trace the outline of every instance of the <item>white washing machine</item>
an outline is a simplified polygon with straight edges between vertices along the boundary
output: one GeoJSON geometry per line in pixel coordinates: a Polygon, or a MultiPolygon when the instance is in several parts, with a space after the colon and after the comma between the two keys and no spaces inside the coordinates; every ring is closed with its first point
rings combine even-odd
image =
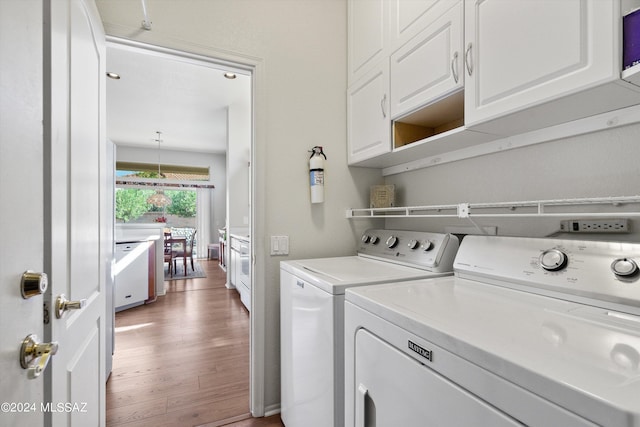
{"type": "Polygon", "coordinates": [[[458,238],[452,235],[411,231],[369,230],[362,236],[357,255],[353,256],[287,261],[281,262],[281,418],[287,427],[306,426],[342,426],[344,422],[344,294],[346,288],[366,285],[448,275],[452,275],[452,266],[458,246],[458,238]]]}
{"type": "Polygon", "coordinates": [[[640,426],[640,281],[637,264],[640,260],[640,244],[503,237],[468,236],[463,239],[454,264],[455,276],[347,290],[345,306],[346,426],[366,426],[432,425],[437,426],[640,426]]]}

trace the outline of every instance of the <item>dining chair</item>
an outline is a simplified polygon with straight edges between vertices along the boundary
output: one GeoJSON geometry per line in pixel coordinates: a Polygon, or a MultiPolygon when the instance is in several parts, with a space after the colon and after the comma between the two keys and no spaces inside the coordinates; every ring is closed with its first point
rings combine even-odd
{"type": "MultiPolygon", "coordinates": [[[[186,253],[186,257],[189,258],[191,266],[193,271],[195,271],[194,265],[193,254],[193,250],[197,229],[194,230],[185,246],[186,253]]],[[[184,259],[185,255],[182,248],[173,251],[174,272],[176,269],[176,258],[180,258],[184,259]]],[[[184,265],[185,273],[188,266],[184,265]]]]}
{"type": "Polygon", "coordinates": [[[169,239],[171,238],[171,233],[165,233],[164,240],[164,263],[169,263],[169,268],[168,266],[170,276],[173,277],[173,273],[176,267],[173,265],[174,258],[174,252],[172,246],[172,244],[169,239]]]}

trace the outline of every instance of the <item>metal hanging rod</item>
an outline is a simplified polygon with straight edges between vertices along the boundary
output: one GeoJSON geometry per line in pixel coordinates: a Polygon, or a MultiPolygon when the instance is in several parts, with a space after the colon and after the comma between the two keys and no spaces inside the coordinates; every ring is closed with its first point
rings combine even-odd
{"type": "Polygon", "coordinates": [[[578,218],[601,217],[606,217],[614,214],[627,217],[640,217],[640,205],[637,210],[629,211],[621,210],[620,207],[632,204],[640,204],[640,196],[623,196],[619,197],[585,198],[530,201],[502,202],[492,203],[464,203],[449,205],[416,206],[406,207],[374,208],[347,209],[345,217],[354,219],[363,218],[454,218],[507,217],[565,217],[569,216],[578,218]],[[585,212],[557,211],[564,207],[587,206],[594,206],[596,205],[613,207],[610,212],[585,212]],[[501,212],[486,212],[493,209],[502,210],[501,212]],[[546,209],[553,208],[553,213],[546,209]],[[527,212],[516,212],[523,209],[527,212]]]}

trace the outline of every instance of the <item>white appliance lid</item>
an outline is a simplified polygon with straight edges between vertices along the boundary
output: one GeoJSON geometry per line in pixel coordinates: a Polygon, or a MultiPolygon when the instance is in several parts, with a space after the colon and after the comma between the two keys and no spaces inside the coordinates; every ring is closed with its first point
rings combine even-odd
{"type": "Polygon", "coordinates": [[[349,287],[383,283],[393,281],[401,281],[412,280],[429,277],[437,277],[453,273],[433,273],[426,270],[399,265],[393,263],[360,256],[349,256],[345,257],[322,258],[288,261],[281,262],[281,268],[329,293],[336,294],[344,294],[345,289],[349,287]]]}
{"type": "Polygon", "coordinates": [[[623,420],[635,420],[630,425],[640,425],[640,317],[599,308],[490,285],[455,277],[433,279],[350,289],[346,293],[347,300],[408,331],[463,357],[469,361],[590,419],[618,419],[622,425],[627,425],[623,420]]]}

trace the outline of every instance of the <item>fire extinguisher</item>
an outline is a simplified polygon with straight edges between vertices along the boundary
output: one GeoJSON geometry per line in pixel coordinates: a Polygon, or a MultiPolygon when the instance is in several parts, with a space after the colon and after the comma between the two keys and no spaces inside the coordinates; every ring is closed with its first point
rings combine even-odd
{"type": "Polygon", "coordinates": [[[311,155],[309,161],[310,187],[311,195],[311,203],[322,203],[324,200],[324,161],[326,157],[321,146],[314,146],[311,151],[311,155]]]}

